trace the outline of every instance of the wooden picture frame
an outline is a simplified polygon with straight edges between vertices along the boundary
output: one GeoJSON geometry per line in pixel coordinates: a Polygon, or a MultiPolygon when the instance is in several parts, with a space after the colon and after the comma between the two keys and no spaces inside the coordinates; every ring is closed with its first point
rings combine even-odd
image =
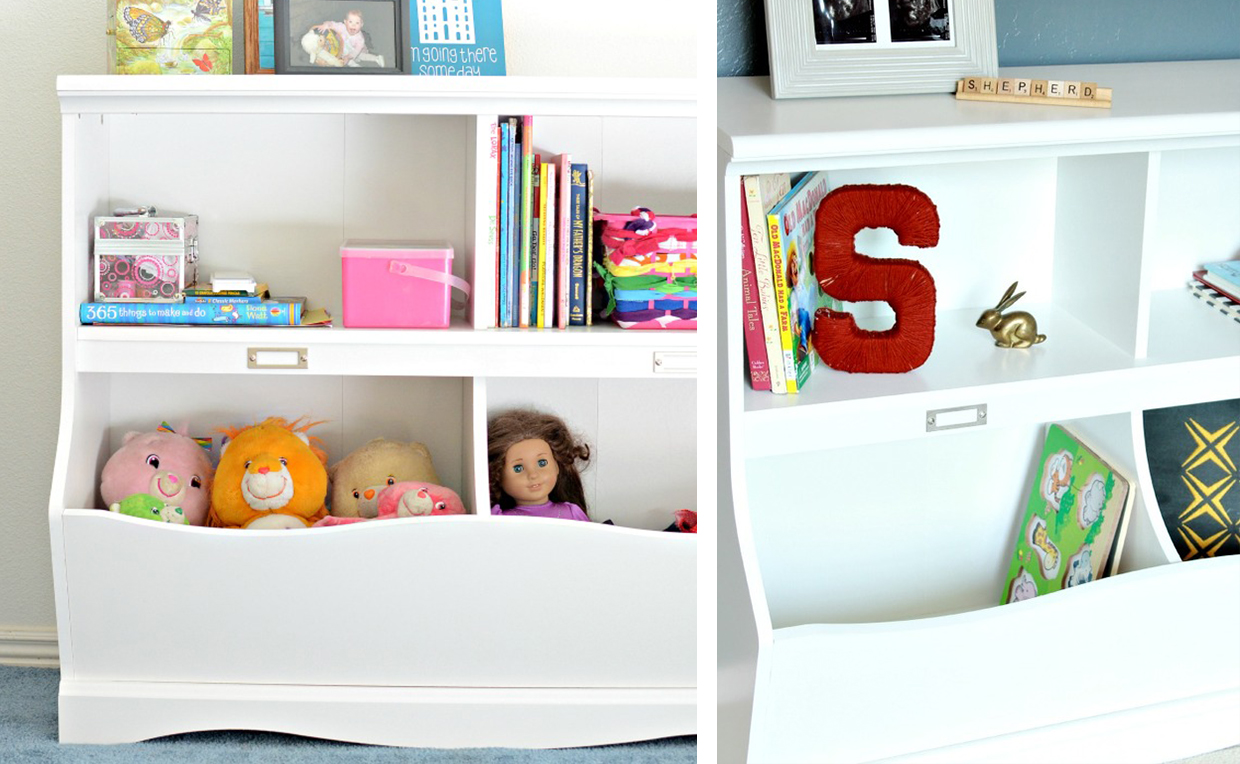
{"type": "Polygon", "coordinates": [[[946,92],[954,91],[957,80],[967,76],[995,76],[997,72],[997,48],[994,18],[994,0],[765,0],[772,95],[776,99],[813,97],[946,92]]]}
{"type": "Polygon", "coordinates": [[[409,30],[405,10],[408,0],[274,0],[274,26],[275,70],[276,74],[400,74],[408,72],[409,60],[408,49],[409,30]]]}
{"type": "Polygon", "coordinates": [[[273,0],[244,0],[243,9],[244,51],[245,74],[271,74],[275,72],[274,63],[274,34],[273,19],[274,11],[273,0]],[[272,65],[267,67],[262,65],[265,51],[270,57],[272,65]],[[273,20],[266,23],[261,20],[265,17],[273,20]]]}

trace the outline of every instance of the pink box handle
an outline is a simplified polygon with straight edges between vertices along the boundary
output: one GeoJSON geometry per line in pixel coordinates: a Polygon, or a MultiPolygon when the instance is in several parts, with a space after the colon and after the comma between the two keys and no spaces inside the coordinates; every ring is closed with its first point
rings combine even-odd
{"type": "MultiPolygon", "coordinates": [[[[451,274],[409,264],[399,260],[391,260],[389,264],[389,271],[398,275],[424,279],[449,285],[463,292],[466,299],[471,291],[468,282],[451,274]]],[[[463,309],[466,303],[464,298],[453,300],[452,307],[456,309],[463,309]]]]}

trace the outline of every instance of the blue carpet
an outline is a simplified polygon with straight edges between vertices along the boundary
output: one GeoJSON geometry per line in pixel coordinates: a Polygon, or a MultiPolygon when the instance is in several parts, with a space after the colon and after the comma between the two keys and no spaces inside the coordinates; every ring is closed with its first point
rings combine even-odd
{"type": "Polygon", "coordinates": [[[0,760],[8,764],[44,764],[52,762],[103,764],[162,762],[224,761],[230,764],[289,764],[306,762],[456,764],[467,762],[494,762],[501,764],[691,764],[696,761],[696,736],[685,736],[630,744],[555,750],[489,749],[462,749],[446,750],[381,747],[332,742],[282,734],[234,731],[190,733],[126,745],[60,745],[57,741],[57,699],[59,671],[54,669],[0,666],[0,760]]]}

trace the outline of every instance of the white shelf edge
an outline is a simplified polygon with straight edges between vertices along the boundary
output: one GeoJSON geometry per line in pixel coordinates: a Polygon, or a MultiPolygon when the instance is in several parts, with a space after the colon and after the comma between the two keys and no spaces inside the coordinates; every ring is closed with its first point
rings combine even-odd
{"type": "Polygon", "coordinates": [[[1015,415],[1000,419],[992,413],[982,428],[1048,422],[1225,399],[1236,394],[1234,380],[1240,379],[1240,356],[1198,361],[1138,367],[1074,376],[987,385],[972,388],[938,390],[864,399],[746,412],[744,426],[747,460],[805,451],[815,451],[920,437],[947,437],[971,429],[925,432],[925,412],[985,403],[993,413],[996,405],[1006,403],[1015,415]],[[1034,399],[1053,402],[1024,405],[1034,399]],[[791,437],[788,433],[810,433],[791,437]],[[1157,395],[1141,391],[1158,390],[1157,395]]]}
{"type": "Polygon", "coordinates": [[[340,113],[481,114],[510,113],[556,115],[645,116],[696,117],[697,91],[694,80],[678,78],[657,79],[544,77],[460,77],[281,75],[188,78],[153,75],[61,75],[56,80],[62,114],[199,113],[340,113]]]}
{"type": "Polygon", "coordinates": [[[575,330],[398,330],[238,327],[80,327],[74,346],[76,372],[142,373],[152,357],[161,359],[161,370],[174,373],[255,373],[457,377],[484,376],[571,378],[610,377],[693,378],[697,373],[696,332],[665,331],[635,332],[605,326],[575,330]],[[299,349],[307,359],[306,369],[248,369],[247,358],[250,348],[299,349]]]}

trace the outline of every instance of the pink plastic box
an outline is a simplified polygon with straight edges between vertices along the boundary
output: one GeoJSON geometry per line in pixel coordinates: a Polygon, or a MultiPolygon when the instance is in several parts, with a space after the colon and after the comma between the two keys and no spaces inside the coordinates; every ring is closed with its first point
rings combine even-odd
{"type": "MultiPolygon", "coordinates": [[[[468,296],[468,283],[452,275],[453,250],[451,244],[442,241],[432,242],[373,240],[348,240],[341,245],[343,325],[352,328],[448,328],[453,302],[450,294],[454,288],[468,296]]],[[[455,307],[464,307],[463,296],[455,307]]]]}

